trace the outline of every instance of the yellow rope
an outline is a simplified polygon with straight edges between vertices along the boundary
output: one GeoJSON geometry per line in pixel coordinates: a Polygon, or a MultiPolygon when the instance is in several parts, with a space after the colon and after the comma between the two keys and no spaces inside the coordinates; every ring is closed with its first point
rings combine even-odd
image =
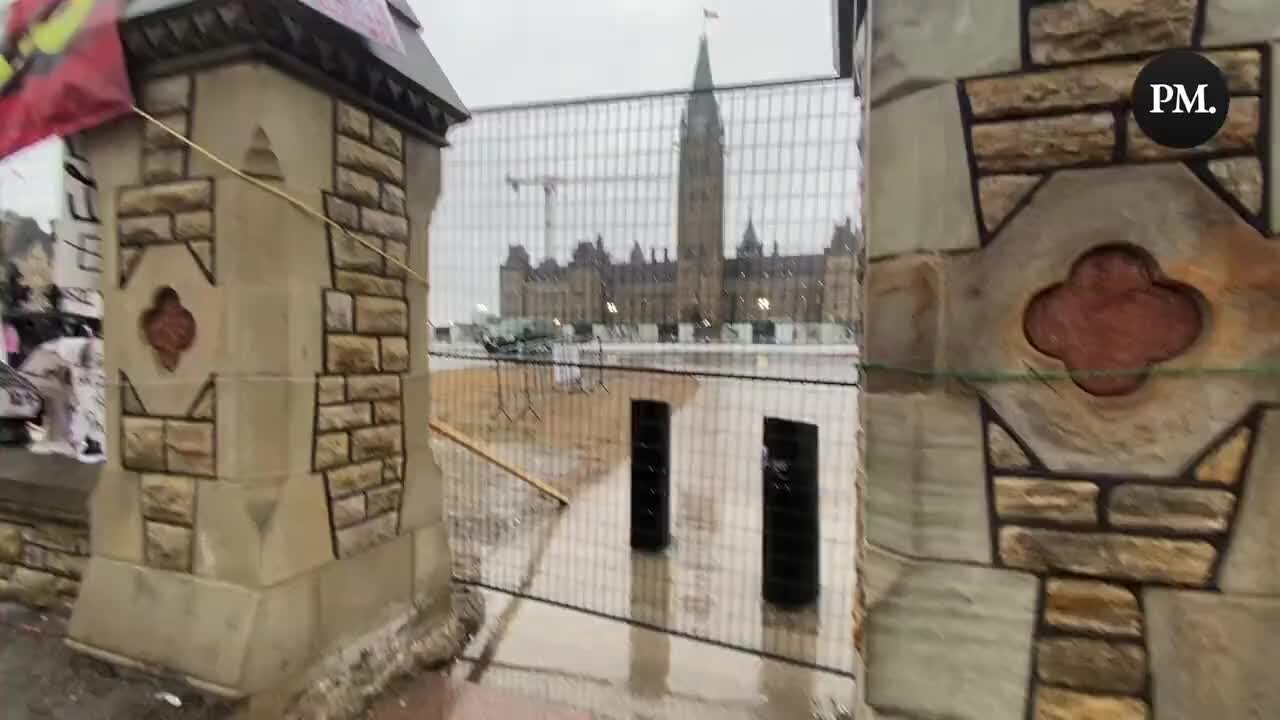
{"type": "MultiPolygon", "coordinates": [[[[920,377],[943,378],[976,383],[1073,381],[1080,378],[1118,376],[1153,376],[1176,377],[1243,374],[1252,375],[1280,375],[1280,365],[1259,365],[1220,367],[1160,367],[1025,372],[1021,371],[934,369],[917,369],[880,363],[854,362],[860,369],[867,372],[883,372],[907,374],[920,377]]],[[[132,111],[241,179],[281,198],[305,213],[336,229],[405,271],[407,275],[429,287],[427,279],[381,249],[353,234],[349,230],[293,196],[243,172],[135,105],[132,111]]]]}
{"type": "Polygon", "coordinates": [[[429,287],[428,280],[398,259],[393,257],[374,245],[356,236],[344,227],[308,205],[303,201],[282,190],[245,173],[138,107],[133,105],[133,111],[140,116],[234,175],[260,188],[281,198],[305,213],[314,217],[323,223],[342,232],[345,236],[373,251],[401,269],[409,276],[429,287]]]}

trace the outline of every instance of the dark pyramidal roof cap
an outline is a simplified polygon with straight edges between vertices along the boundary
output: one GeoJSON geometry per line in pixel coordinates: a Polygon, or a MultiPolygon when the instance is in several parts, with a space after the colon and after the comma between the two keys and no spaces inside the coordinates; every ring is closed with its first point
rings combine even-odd
{"type": "MultiPolygon", "coordinates": [[[[405,50],[403,54],[368,40],[362,40],[369,55],[397,72],[414,85],[438,99],[446,112],[455,122],[467,119],[470,113],[419,33],[421,25],[407,0],[387,0],[405,50]]],[[[226,0],[128,0],[123,16],[126,23],[144,20],[153,15],[222,4],[226,0]]],[[[288,2],[293,4],[298,0],[248,0],[252,5],[288,2]]]]}

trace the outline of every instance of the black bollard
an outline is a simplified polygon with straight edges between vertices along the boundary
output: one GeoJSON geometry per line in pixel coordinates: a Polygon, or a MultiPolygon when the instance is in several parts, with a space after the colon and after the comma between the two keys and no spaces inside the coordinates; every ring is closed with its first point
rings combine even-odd
{"type": "Polygon", "coordinates": [[[763,568],[762,595],[767,602],[784,607],[802,607],[817,601],[819,589],[819,516],[818,453],[818,426],[774,418],[764,418],[763,490],[763,568]]]}
{"type": "Polygon", "coordinates": [[[631,407],[631,525],[630,544],[633,549],[654,552],[665,550],[670,543],[670,406],[663,402],[633,399],[631,407]]]}

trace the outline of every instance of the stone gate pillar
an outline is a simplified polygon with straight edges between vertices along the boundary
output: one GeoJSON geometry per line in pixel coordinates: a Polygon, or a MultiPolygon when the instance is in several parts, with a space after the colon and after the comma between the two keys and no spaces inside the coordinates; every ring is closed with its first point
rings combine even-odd
{"type": "MultiPolygon", "coordinates": [[[[92,555],[69,630],[74,647],[93,654],[175,673],[227,696],[246,696],[295,684],[334,650],[448,604],[450,567],[442,506],[442,479],[429,447],[426,288],[392,263],[217,164],[137,117],[92,131],[85,144],[97,178],[104,232],[106,331],[108,461],[92,499],[92,555]]],[[[456,95],[413,29],[417,21],[396,11],[408,53],[377,49],[297,3],[254,2],[188,3],[129,18],[123,31],[141,107],[241,171],[294,195],[425,277],[430,216],[440,189],[440,148],[449,125],[467,117],[456,95]]]]}
{"type": "Polygon", "coordinates": [[[1017,382],[965,382],[882,372],[871,375],[867,405],[867,632],[865,692],[872,718],[1184,720],[1280,717],[1280,687],[1271,670],[1280,627],[1280,377],[1256,374],[1150,375],[1037,379],[1034,374],[1093,368],[1181,368],[1275,364],[1280,357],[1280,119],[1280,4],[1239,0],[955,0],[892,0],[874,6],[869,171],[868,357],[871,361],[925,370],[997,370],[1030,375],[1017,382]],[[1223,69],[1233,94],[1226,127],[1206,146],[1179,153],[1156,145],[1134,124],[1127,95],[1143,62],[1167,48],[1197,48],[1223,69]]]}

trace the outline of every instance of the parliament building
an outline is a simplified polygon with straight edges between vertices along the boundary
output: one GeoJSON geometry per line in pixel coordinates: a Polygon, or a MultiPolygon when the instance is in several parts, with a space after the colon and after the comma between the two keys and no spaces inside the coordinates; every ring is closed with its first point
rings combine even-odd
{"type": "Polygon", "coordinates": [[[733,258],[726,258],[724,250],[724,131],[713,85],[706,36],[700,42],[693,89],[682,117],[679,153],[676,259],[651,250],[649,256],[636,244],[626,262],[615,262],[604,249],[602,238],[578,244],[567,266],[548,258],[535,266],[524,245],[511,245],[500,271],[500,311],[502,316],[538,318],[569,324],[600,323],[693,323],[701,325],[774,320],[852,325],[857,317],[857,283],[861,238],[849,219],[835,226],[823,254],[779,255],[777,245],[767,254],[753,222],[749,219],[733,258]]]}

